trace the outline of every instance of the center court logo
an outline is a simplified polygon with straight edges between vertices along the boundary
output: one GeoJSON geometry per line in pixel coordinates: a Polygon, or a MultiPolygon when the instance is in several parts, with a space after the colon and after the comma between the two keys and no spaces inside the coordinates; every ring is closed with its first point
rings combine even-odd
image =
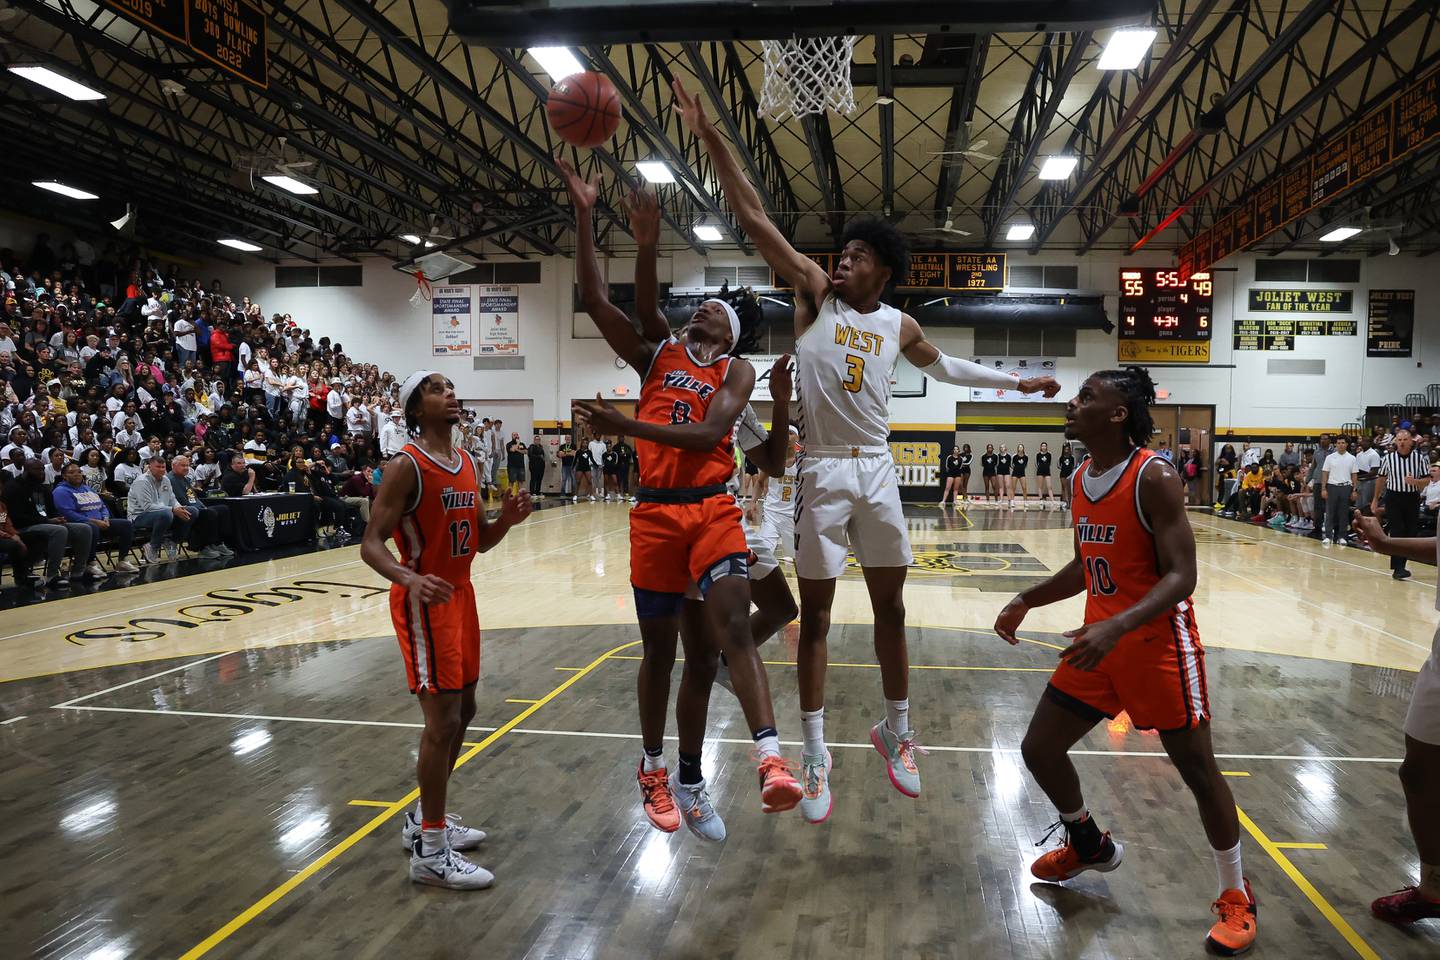
{"type": "Polygon", "coordinates": [[[389,587],[314,580],[297,580],[290,583],[256,591],[218,590],[203,595],[210,601],[184,605],[165,615],[137,617],[113,624],[87,628],[66,635],[66,641],[79,645],[97,641],[145,642],[164,638],[174,630],[193,630],[211,623],[226,623],[267,607],[273,608],[322,596],[333,596],[339,599],[368,599],[388,593],[389,587]]]}

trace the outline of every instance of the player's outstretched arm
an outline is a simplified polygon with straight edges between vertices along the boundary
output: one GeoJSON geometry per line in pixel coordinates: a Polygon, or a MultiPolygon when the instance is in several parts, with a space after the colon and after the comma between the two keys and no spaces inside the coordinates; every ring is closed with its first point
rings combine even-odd
{"type": "Polygon", "coordinates": [[[814,261],[796,251],[770,219],[759,196],[740,167],[729,146],[706,116],[698,97],[689,95],[678,78],[671,84],[686,127],[706,146],[728,203],[740,225],[769,266],[793,284],[796,298],[795,325],[797,337],[812,323],[831,287],[830,278],[814,261]]]}
{"type": "Polygon", "coordinates": [[[659,306],[657,266],[660,223],[660,210],[654,193],[642,189],[630,192],[622,202],[629,216],[631,232],[637,244],[635,272],[636,318],[639,322],[643,336],[650,341],[665,342],[671,335],[670,326],[659,306]]]}
{"type": "Polygon", "coordinates": [[[1386,535],[1378,517],[1361,515],[1356,517],[1352,526],[1363,542],[1375,552],[1387,556],[1398,556],[1408,560],[1435,565],[1437,559],[1436,538],[1392,538],[1386,535]]]}
{"type": "Polygon", "coordinates": [[[1025,393],[1042,393],[1047,397],[1053,397],[1060,391],[1060,384],[1052,377],[1021,378],[967,360],[946,355],[927,339],[918,322],[908,314],[902,314],[900,349],[907,360],[928,375],[941,382],[962,386],[1015,390],[1025,393]]]}
{"type": "Polygon", "coordinates": [[[386,542],[397,527],[407,505],[417,490],[418,478],[415,466],[408,456],[395,456],[384,468],[382,482],[372,506],[371,519],[366,526],[361,545],[361,558],[369,566],[387,579],[413,592],[422,603],[446,602],[454,590],[447,581],[432,575],[421,575],[398,561],[386,546],[386,542]]]}
{"type": "Polygon", "coordinates": [[[477,548],[480,553],[487,552],[499,543],[512,527],[522,522],[532,512],[533,506],[530,494],[516,487],[505,491],[502,495],[499,516],[495,521],[488,521],[482,501],[477,508],[478,520],[477,548]]]}
{"type": "Polygon", "coordinates": [[[1079,549],[1078,538],[1074,538],[1074,555],[1069,563],[1046,580],[1018,594],[1003,608],[994,625],[995,633],[1012,645],[1018,644],[1019,640],[1016,633],[1028,611],[1033,608],[1052,604],[1082,593],[1085,589],[1084,571],[1079,549]]]}
{"type": "Polygon", "coordinates": [[[712,397],[704,420],[666,424],[643,422],[625,415],[597,394],[595,401],[577,401],[572,408],[575,418],[603,434],[623,434],[686,450],[705,451],[713,449],[729,434],[750,396],[755,380],[754,369],[746,360],[735,358],[725,382],[712,397]]]}
{"type": "Polygon", "coordinates": [[[559,165],[576,212],[576,256],[577,280],[585,309],[617,355],[643,375],[657,348],[657,344],[648,341],[637,332],[626,314],[611,302],[599,268],[594,246],[593,211],[598,195],[598,186],[583,179],[566,160],[558,160],[559,165]]]}

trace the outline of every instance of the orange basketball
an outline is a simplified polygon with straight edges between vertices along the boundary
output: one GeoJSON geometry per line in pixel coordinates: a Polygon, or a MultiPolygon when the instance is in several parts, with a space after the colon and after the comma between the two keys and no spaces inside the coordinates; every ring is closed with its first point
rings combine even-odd
{"type": "Polygon", "coordinates": [[[603,75],[593,72],[583,72],[566,77],[554,85],[545,107],[551,128],[560,138],[577,147],[595,147],[610,139],[616,133],[621,117],[619,96],[613,84],[603,75]]]}

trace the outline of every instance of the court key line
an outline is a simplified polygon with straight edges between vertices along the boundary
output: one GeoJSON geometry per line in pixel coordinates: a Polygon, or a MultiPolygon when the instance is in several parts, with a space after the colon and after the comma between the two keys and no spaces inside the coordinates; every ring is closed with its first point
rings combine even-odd
{"type": "MultiPolygon", "coordinates": [[[[61,704],[54,708],[84,711],[269,722],[285,722],[345,726],[422,729],[424,723],[263,714],[256,714],[90,705],[61,704]]],[[[1362,757],[1331,755],[1289,755],[1216,753],[1216,759],[1309,762],[1400,764],[1403,757],[1362,757]]],[[[639,740],[640,734],[599,731],[524,728],[516,726],[509,730],[514,733],[530,735],[612,739],[639,740]]],[[[1019,755],[1021,749],[990,746],[954,746],[925,744],[929,752],[992,754],[996,752],[1019,755]]],[[[1143,758],[1167,758],[1164,751],[1072,750],[1068,752],[1076,756],[1143,758]]],[[[873,751],[873,745],[868,742],[828,742],[827,747],[873,751]]],[[[754,747],[751,739],[707,737],[706,742],[754,747]]],[[[469,731],[492,732],[503,728],[484,726],[470,726],[469,731]]],[[[577,671],[570,681],[593,668],[593,663],[585,668],[569,668],[577,671]]],[[[781,745],[802,746],[802,741],[781,740],[781,745]]],[[[677,740],[676,735],[669,735],[666,740],[677,740]]]]}
{"type": "MultiPolygon", "coordinates": [[[[416,787],[330,849],[325,852],[181,956],[180,960],[197,960],[268,909],[393,817],[418,799],[420,789],[416,787]]],[[[456,760],[455,770],[467,763],[515,728],[523,721],[620,651],[638,645],[640,641],[631,641],[608,650],[493,732],[477,745],[469,749],[456,760]]]]}

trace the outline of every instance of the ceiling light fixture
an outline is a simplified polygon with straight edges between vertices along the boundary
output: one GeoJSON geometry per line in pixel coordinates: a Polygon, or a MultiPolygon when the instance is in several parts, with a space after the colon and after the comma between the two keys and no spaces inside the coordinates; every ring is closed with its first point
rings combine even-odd
{"type": "Polygon", "coordinates": [[[695,236],[702,241],[713,242],[720,242],[723,238],[722,231],[716,226],[709,224],[702,223],[694,226],[693,231],[695,236]]]}
{"type": "Polygon", "coordinates": [[[1345,241],[1357,235],[1363,231],[1359,228],[1350,226],[1342,226],[1334,229],[1320,237],[1319,240],[1323,242],[1336,243],[1345,241]]]}
{"type": "Polygon", "coordinates": [[[1046,180],[1065,180],[1071,175],[1078,164],[1078,159],[1070,156],[1053,156],[1046,158],[1038,174],[1039,179],[1046,180]]]}
{"type": "Polygon", "coordinates": [[[246,252],[258,252],[263,249],[261,246],[241,240],[232,238],[225,238],[218,241],[219,244],[238,250],[246,252]]]}
{"type": "Polygon", "coordinates": [[[99,196],[56,181],[32,181],[32,185],[73,199],[82,200],[97,200],[99,196]]]}
{"type": "Polygon", "coordinates": [[[261,179],[274,186],[292,193],[300,195],[311,195],[318,194],[320,190],[289,175],[263,175],[261,179]]]}
{"type": "Polygon", "coordinates": [[[43,66],[35,65],[15,65],[6,68],[11,72],[44,87],[61,94],[73,100],[82,101],[106,99],[104,94],[43,66]]]}
{"type": "Polygon", "coordinates": [[[577,73],[583,72],[584,68],[576,56],[569,48],[561,46],[552,47],[530,47],[527,52],[555,82],[577,73]]]}
{"type": "Polygon", "coordinates": [[[1033,235],[1035,231],[1034,225],[1026,223],[1014,223],[1009,226],[1005,239],[1012,241],[1020,241],[1029,240],[1033,235]]]}
{"type": "Polygon", "coordinates": [[[1157,30],[1128,28],[1115,30],[1106,44],[1096,65],[1098,70],[1132,70],[1137,68],[1144,60],[1157,35],[1157,30]]]}
{"type": "Polygon", "coordinates": [[[663,161],[650,161],[638,161],[635,165],[639,173],[649,182],[653,184],[675,183],[675,176],[670,169],[663,161]]]}

